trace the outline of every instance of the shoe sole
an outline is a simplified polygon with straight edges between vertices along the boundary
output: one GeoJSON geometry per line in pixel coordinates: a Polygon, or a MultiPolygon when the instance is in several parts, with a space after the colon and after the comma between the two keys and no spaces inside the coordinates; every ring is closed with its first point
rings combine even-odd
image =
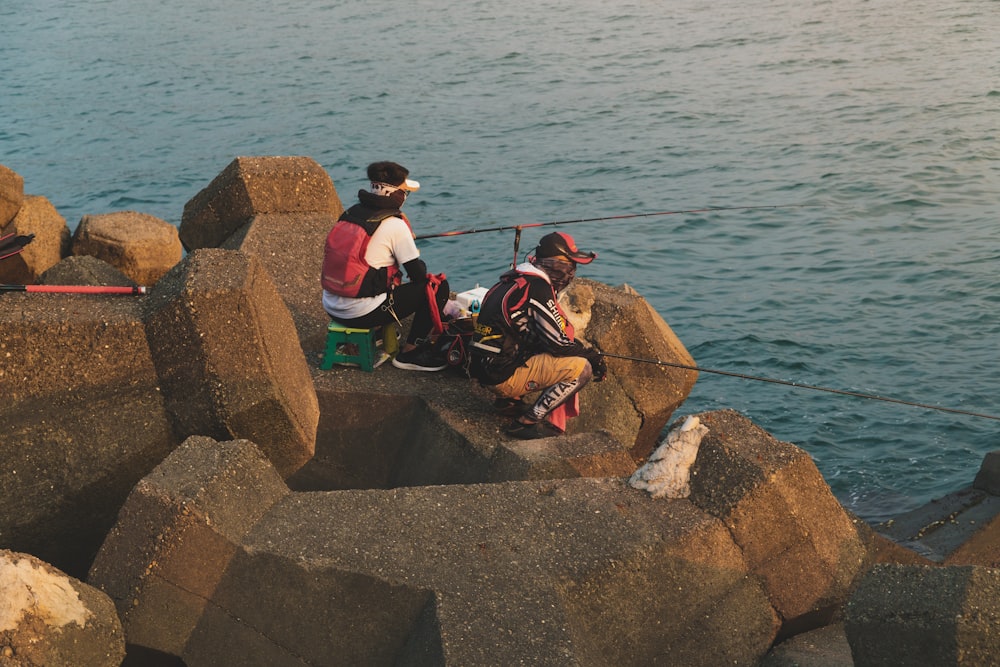
{"type": "Polygon", "coordinates": [[[447,363],[445,363],[440,366],[435,366],[431,367],[397,361],[399,360],[393,358],[392,363],[394,367],[406,370],[434,372],[443,370],[447,367],[447,363]]]}

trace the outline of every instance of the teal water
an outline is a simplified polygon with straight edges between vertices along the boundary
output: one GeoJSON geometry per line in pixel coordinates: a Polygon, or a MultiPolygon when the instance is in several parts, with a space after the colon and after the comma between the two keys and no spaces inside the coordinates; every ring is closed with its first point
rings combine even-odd
{"type": "MultiPolygon", "coordinates": [[[[407,205],[419,233],[721,206],[790,206],[577,224],[563,229],[601,256],[581,274],[614,284],[631,283],[663,315],[701,366],[999,415],[997,343],[1000,339],[997,216],[1000,193],[1000,58],[995,57],[1000,8],[995,0],[941,0],[694,2],[563,0],[370,3],[353,0],[240,0],[153,2],[149,0],[5,0],[0,6],[0,162],[24,176],[26,192],[47,196],[74,228],[82,215],[131,209],[179,223],[184,205],[238,155],[308,155],[326,168],[348,204],[360,186],[363,166],[376,158],[402,161],[425,186],[407,205]]],[[[734,407],[777,436],[809,450],[840,499],[865,518],[880,520],[970,483],[984,454],[999,447],[1000,422],[703,373],[682,413],[734,407]]],[[[461,288],[489,282],[511,261],[513,234],[490,233],[421,242],[428,264],[461,288]]],[[[524,249],[550,228],[524,231],[524,249]]]]}

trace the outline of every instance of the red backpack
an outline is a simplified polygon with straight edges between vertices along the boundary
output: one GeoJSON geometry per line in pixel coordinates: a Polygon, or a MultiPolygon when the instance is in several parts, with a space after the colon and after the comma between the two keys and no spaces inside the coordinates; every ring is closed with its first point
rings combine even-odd
{"type": "Polygon", "coordinates": [[[386,292],[401,281],[401,272],[397,266],[375,268],[369,265],[365,257],[371,237],[382,221],[390,217],[399,217],[409,226],[409,221],[400,210],[381,210],[365,217],[362,213],[371,213],[371,209],[355,206],[344,213],[328,234],[325,246],[322,279],[323,289],[337,295],[354,298],[375,296],[386,292]]]}

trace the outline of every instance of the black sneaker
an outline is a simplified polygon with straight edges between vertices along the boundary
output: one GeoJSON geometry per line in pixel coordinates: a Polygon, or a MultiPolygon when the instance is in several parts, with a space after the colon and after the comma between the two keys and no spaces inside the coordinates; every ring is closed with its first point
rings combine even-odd
{"type": "Polygon", "coordinates": [[[546,420],[540,422],[527,424],[516,420],[505,432],[509,436],[524,440],[552,437],[560,435],[564,432],[546,420]]]}
{"type": "Polygon", "coordinates": [[[520,417],[532,405],[519,398],[514,398],[498,397],[494,402],[493,406],[496,413],[503,417],[520,417]]]}
{"type": "Polygon", "coordinates": [[[439,371],[445,369],[448,364],[446,358],[439,354],[430,346],[419,346],[407,352],[399,352],[392,361],[393,366],[402,369],[420,371],[439,371]]]}

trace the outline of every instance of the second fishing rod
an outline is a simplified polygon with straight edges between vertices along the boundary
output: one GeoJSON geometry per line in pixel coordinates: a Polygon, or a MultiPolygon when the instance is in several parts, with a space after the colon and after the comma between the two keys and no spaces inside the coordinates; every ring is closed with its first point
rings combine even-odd
{"type": "Polygon", "coordinates": [[[418,240],[451,237],[491,232],[515,231],[513,260],[512,265],[516,265],[519,251],[522,230],[529,228],[599,222],[618,221],[663,216],[712,213],[733,211],[800,208],[815,206],[808,204],[784,204],[780,205],[763,205],[710,207],[651,212],[632,213],[608,216],[584,218],[494,226],[419,235],[414,238],[418,240]]]}
{"type": "MultiPolygon", "coordinates": [[[[641,363],[675,368],[781,385],[802,389],[836,394],[870,400],[886,402],[942,412],[1000,421],[1000,416],[979,412],[889,397],[881,395],[827,387],[747,374],[632,356],[609,353],[602,353],[605,357],[641,363]]],[[[471,234],[515,230],[515,235],[514,263],[516,265],[521,232],[525,228],[564,225],[591,222],[598,222],[683,214],[695,214],[728,211],[794,208],[814,206],[806,204],[786,205],[716,207],[627,214],[611,216],[574,219],[469,229],[417,236],[418,240],[471,234]]]]}

